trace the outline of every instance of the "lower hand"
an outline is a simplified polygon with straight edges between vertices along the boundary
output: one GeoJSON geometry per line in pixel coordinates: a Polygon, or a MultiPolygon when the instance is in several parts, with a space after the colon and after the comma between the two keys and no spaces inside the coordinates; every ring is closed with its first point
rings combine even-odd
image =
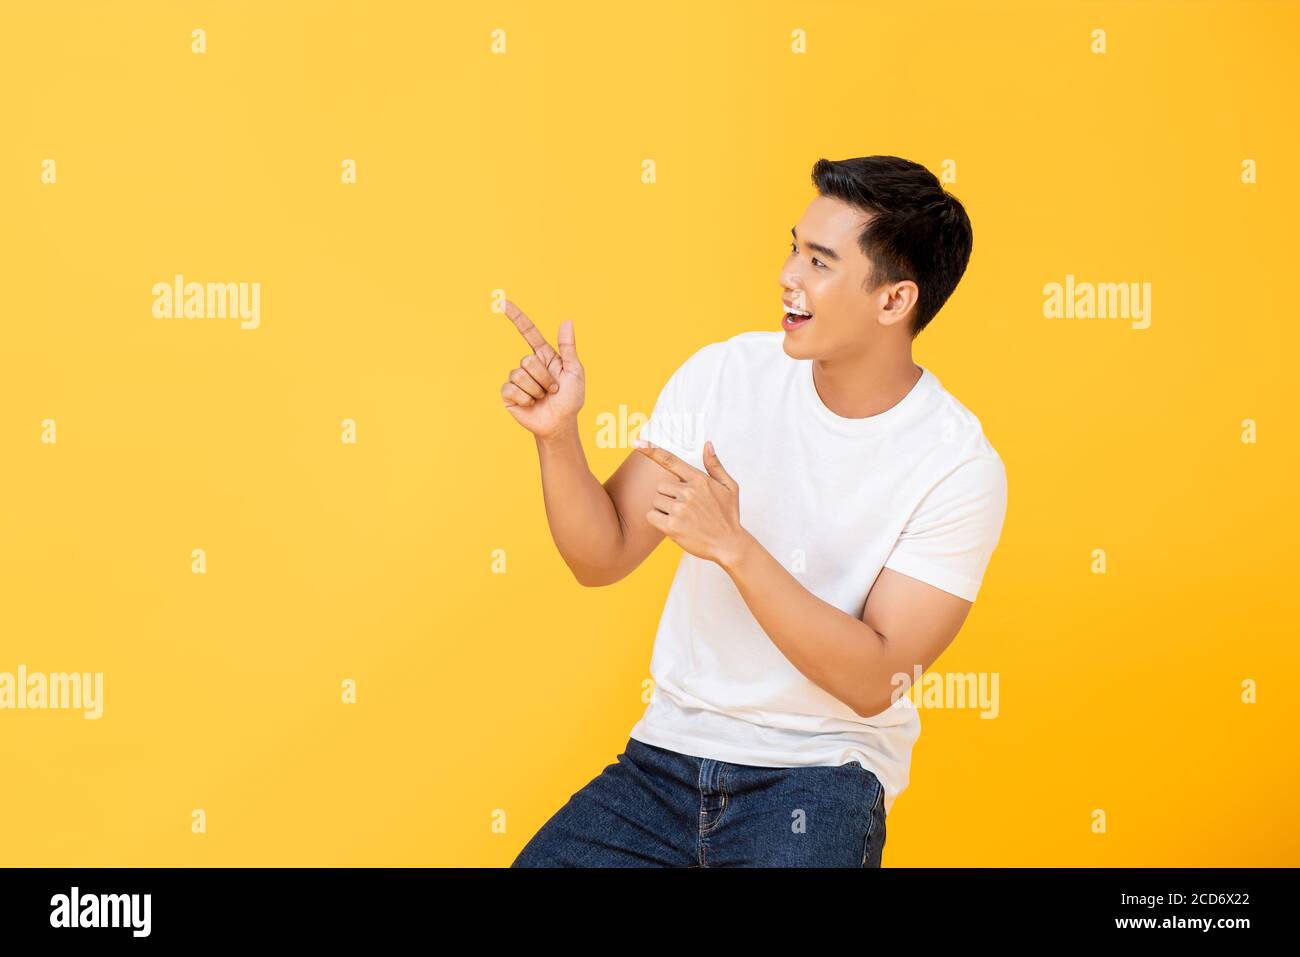
{"type": "Polygon", "coordinates": [[[727,569],[743,551],[748,533],[740,524],[738,483],[723,467],[710,441],[705,443],[703,458],[707,471],[697,469],[665,449],[637,438],[633,443],[637,450],[664,468],[665,474],[647,516],[648,522],[692,555],[715,562],[727,569]]]}

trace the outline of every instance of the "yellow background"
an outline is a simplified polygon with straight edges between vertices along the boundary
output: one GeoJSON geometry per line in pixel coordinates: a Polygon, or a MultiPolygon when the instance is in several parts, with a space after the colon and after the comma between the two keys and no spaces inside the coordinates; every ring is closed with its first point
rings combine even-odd
{"type": "Polygon", "coordinates": [[[655,626],[680,549],[669,541],[618,586],[587,590],[574,583],[548,537],[533,441],[501,407],[498,389],[527,347],[491,301],[500,288],[550,336],[571,317],[589,385],[581,422],[592,471],[604,480],[628,450],[596,446],[597,415],[649,411],[664,380],[697,347],[748,329],[778,329],[777,277],[817,159],[891,152],[938,170],[950,158],[976,234],[969,271],[914,352],[979,419],[1009,469],[1008,520],[970,620],[936,669],[1000,673],[1001,716],[924,710],[909,786],[890,815],[884,865],[1297,865],[1295,412],[1296,4],[1282,2],[421,4],[168,2],[5,3],[0,24],[0,189],[4,311],[0,332],[0,670],[104,671],[106,713],[0,711],[0,863],[11,865],[506,865],[548,816],[618,754],[641,711],[655,626]],[[180,272],[189,280],[261,282],[261,324],[152,318],[152,285],[180,272]],[[1083,282],[1152,282],[1152,324],[1043,318],[1043,286],[1070,273],[1083,282]],[[191,548],[207,549],[208,574],[191,574],[191,548]],[[340,704],[342,679],[358,681],[358,703],[340,704]],[[57,421],[58,444],[40,444],[42,419],[57,421]],[[357,445],[339,441],[343,418],[358,422],[357,445]],[[357,160],[357,185],[339,182],[344,158],[357,160]],[[1092,29],[1106,29],[1108,53],[1090,53],[1092,29]],[[1258,704],[1240,702],[1242,680],[1258,681],[1258,704]],[[193,808],[207,811],[207,834],[190,833],[193,808]],[[1240,182],[1244,158],[1258,162],[1258,184],[1240,182]],[[57,161],[57,184],[40,183],[42,160],[57,161]],[[1258,422],[1258,444],[1240,441],[1244,418],[1258,422]],[[807,31],[807,54],[790,53],[793,29],[807,31]],[[207,53],[191,53],[192,29],[207,30],[207,53]],[[1106,549],[1108,573],[1090,572],[1094,548],[1106,549]],[[505,549],[508,572],[492,574],[492,550],[505,549]],[[506,31],[506,54],[491,53],[492,30],[506,31]],[[657,183],[640,182],[645,158],[657,162],[657,183]],[[1106,811],[1107,833],[1092,833],[1092,810],[1106,811]]]}

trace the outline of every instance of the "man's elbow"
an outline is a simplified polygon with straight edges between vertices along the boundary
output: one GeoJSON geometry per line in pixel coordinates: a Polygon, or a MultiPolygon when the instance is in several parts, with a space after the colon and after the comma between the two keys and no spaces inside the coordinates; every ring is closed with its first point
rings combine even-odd
{"type": "Polygon", "coordinates": [[[625,575],[609,569],[580,569],[570,567],[576,581],[581,585],[588,588],[596,588],[608,586],[621,580],[625,575]]]}
{"type": "Polygon", "coordinates": [[[888,708],[889,704],[882,705],[873,703],[862,705],[853,705],[853,709],[858,716],[865,719],[869,719],[879,714],[888,708]]]}
{"type": "Polygon", "coordinates": [[[604,587],[619,582],[629,574],[635,566],[629,566],[620,550],[603,561],[589,564],[581,564],[565,560],[576,581],[581,585],[588,588],[604,587]]]}
{"type": "Polygon", "coordinates": [[[850,705],[858,716],[864,718],[871,718],[887,710],[895,704],[902,693],[895,693],[893,686],[885,697],[878,696],[860,699],[850,705]]]}

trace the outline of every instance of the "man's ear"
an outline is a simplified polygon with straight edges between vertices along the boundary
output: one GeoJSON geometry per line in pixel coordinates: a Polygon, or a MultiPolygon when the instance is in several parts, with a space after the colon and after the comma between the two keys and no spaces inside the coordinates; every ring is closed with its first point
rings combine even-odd
{"type": "Polygon", "coordinates": [[[882,325],[890,326],[909,321],[919,296],[919,288],[913,280],[901,280],[898,282],[886,285],[878,293],[883,299],[878,315],[878,320],[882,325]]]}

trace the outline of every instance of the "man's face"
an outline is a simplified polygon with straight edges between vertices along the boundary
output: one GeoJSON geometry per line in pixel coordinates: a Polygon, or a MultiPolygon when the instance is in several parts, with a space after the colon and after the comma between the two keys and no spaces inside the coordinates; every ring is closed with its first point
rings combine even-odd
{"type": "Polygon", "coordinates": [[[812,313],[812,318],[800,321],[789,315],[780,320],[785,333],[783,345],[786,353],[795,358],[821,358],[859,353],[870,348],[888,328],[881,324],[881,311],[890,298],[889,286],[869,292],[867,282],[873,270],[858,244],[858,238],[870,216],[835,198],[819,196],[810,203],[791,235],[791,250],[780,275],[783,302],[812,313]]]}

